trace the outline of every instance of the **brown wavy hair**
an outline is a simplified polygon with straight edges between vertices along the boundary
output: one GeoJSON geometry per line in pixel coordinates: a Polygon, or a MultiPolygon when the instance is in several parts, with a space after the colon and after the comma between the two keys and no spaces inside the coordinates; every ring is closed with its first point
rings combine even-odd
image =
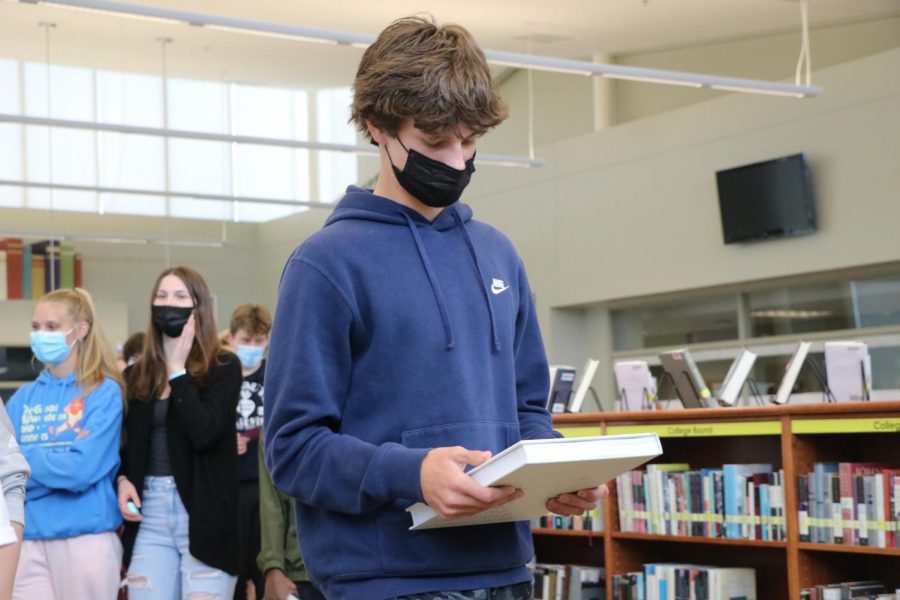
{"type": "Polygon", "coordinates": [[[219,345],[216,329],[212,298],[205,280],[196,270],[185,266],[177,266],[163,271],[156,280],[151,293],[149,324],[145,336],[141,356],[133,366],[128,378],[127,392],[129,399],[148,401],[158,398],[164,391],[167,385],[167,370],[161,332],[153,326],[152,307],[162,279],[170,275],[178,277],[185,285],[194,303],[195,338],[186,362],[186,371],[198,384],[204,385],[209,370],[214,361],[218,361],[219,345]]]}
{"type": "Polygon", "coordinates": [[[416,127],[429,134],[438,134],[450,131],[457,133],[464,127],[479,135],[500,124],[507,116],[508,110],[493,84],[485,57],[470,33],[462,26],[449,24],[439,27],[431,20],[419,17],[407,17],[395,21],[380,33],[376,41],[366,49],[360,62],[353,87],[354,94],[351,110],[351,120],[374,143],[367,129],[366,121],[394,136],[404,119],[412,119],[416,127]]]}
{"type": "Polygon", "coordinates": [[[272,318],[270,312],[264,305],[248,303],[237,306],[231,316],[230,331],[231,335],[235,335],[241,329],[245,330],[252,336],[265,335],[269,335],[272,327],[272,318]]]}
{"type": "MultiPolygon", "coordinates": [[[[122,379],[116,365],[114,353],[110,344],[103,333],[97,318],[95,307],[90,294],[82,288],[52,290],[44,296],[37,303],[57,303],[65,306],[69,317],[74,324],[85,321],[89,327],[87,334],[78,344],[75,372],[76,380],[84,395],[87,396],[107,378],[114,380],[122,390],[122,379]]],[[[126,401],[123,393],[123,408],[126,401]]]]}

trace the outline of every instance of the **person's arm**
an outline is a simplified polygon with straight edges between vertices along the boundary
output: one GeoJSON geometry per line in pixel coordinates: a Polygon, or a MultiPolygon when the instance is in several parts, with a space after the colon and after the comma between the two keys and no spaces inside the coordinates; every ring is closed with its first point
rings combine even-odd
{"type": "Polygon", "coordinates": [[[22,524],[18,522],[13,522],[12,527],[17,540],[11,544],[0,546],[0,600],[10,600],[21,547],[23,528],[22,524]]]}
{"type": "Polygon", "coordinates": [[[285,541],[287,534],[287,516],[279,493],[273,483],[266,466],[262,449],[264,445],[260,444],[257,453],[259,465],[259,498],[261,534],[261,547],[257,562],[260,572],[265,573],[272,568],[286,571],[285,541]]]}
{"type": "Polygon", "coordinates": [[[23,453],[32,469],[32,481],[47,488],[81,492],[118,469],[123,407],[120,387],[113,381],[107,379],[84,400],[84,416],[81,423],[82,431],[71,444],[60,446],[43,446],[39,444],[30,444],[23,447],[23,453]]]}
{"type": "Polygon", "coordinates": [[[215,444],[233,425],[235,412],[243,377],[239,362],[231,354],[221,354],[228,357],[223,364],[210,369],[208,387],[200,388],[187,373],[171,379],[170,409],[174,408],[176,416],[194,447],[198,450],[205,450],[215,444]]]}
{"type": "Polygon", "coordinates": [[[13,425],[1,400],[0,403],[0,492],[6,505],[6,511],[11,522],[24,524],[24,504],[26,485],[30,472],[30,468],[16,441],[13,425]]]}
{"type": "Polygon", "coordinates": [[[550,415],[546,408],[546,403],[549,392],[549,369],[531,292],[524,266],[520,260],[517,278],[518,283],[519,307],[516,323],[514,345],[514,354],[516,378],[516,391],[520,433],[522,439],[536,439],[562,437],[558,432],[553,431],[550,415]]]}
{"type": "Polygon", "coordinates": [[[351,374],[351,340],[362,324],[351,297],[337,287],[336,282],[313,263],[296,256],[289,260],[281,281],[266,371],[264,409],[266,420],[265,459],[275,485],[286,494],[307,504],[345,513],[358,514],[371,511],[396,499],[422,500],[420,469],[427,449],[410,449],[396,443],[372,444],[355,437],[338,433],[351,374]]]}

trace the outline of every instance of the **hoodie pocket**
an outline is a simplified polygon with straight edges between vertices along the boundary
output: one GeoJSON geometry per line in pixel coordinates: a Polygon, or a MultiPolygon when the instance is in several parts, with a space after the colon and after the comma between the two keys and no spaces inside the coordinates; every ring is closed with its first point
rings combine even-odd
{"type": "Polygon", "coordinates": [[[408,448],[432,448],[452,446],[462,446],[469,450],[488,451],[496,454],[520,440],[518,424],[490,421],[472,421],[440,425],[405,431],[401,435],[401,443],[408,448]]]}
{"type": "MultiPolygon", "coordinates": [[[[528,523],[509,523],[409,532],[412,521],[405,509],[410,502],[396,502],[377,513],[376,519],[383,569],[386,575],[405,576],[485,572],[520,567],[532,557],[533,551],[528,523]]],[[[516,424],[487,421],[475,421],[429,427],[403,432],[401,439],[404,446],[416,448],[432,448],[459,445],[471,450],[488,450],[496,454],[519,440],[519,430],[516,424]]]]}

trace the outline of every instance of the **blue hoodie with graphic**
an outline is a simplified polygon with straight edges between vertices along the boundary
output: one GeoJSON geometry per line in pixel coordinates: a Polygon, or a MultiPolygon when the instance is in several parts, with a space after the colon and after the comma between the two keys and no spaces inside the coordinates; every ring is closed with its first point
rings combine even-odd
{"type": "Polygon", "coordinates": [[[114,380],[107,378],[88,395],[84,395],[73,374],[61,379],[57,379],[45,368],[35,381],[20,388],[8,402],[7,409],[19,442],[20,448],[32,471],[26,490],[24,540],[50,540],[115,530],[123,522],[117,503],[114,479],[119,466],[119,449],[122,427],[123,406],[121,389],[114,380]]]}
{"type": "Polygon", "coordinates": [[[431,222],[412,209],[352,186],[323,227],[294,251],[282,274],[266,373],[266,462],[278,487],[297,501],[298,532],[302,553],[312,578],[330,600],[385,598],[428,591],[472,589],[513,584],[531,579],[524,565],[534,555],[528,522],[410,532],[409,505],[422,500],[419,469],[430,448],[458,445],[496,453],[522,439],[555,437],[545,405],[549,385],[548,368],[524,266],[508,239],[488,225],[472,220],[472,209],[457,202],[431,222]]]}

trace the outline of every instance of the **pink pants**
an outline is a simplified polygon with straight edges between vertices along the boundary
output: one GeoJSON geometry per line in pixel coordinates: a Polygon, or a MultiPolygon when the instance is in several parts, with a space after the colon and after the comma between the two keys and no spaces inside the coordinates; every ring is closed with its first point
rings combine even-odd
{"type": "Polygon", "coordinates": [[[115,600],[119,588],[122,547],[117,535],[113,531],[96,534],[87,534],[70,538],[36,541],[26,539],[23,543],[13,590],[13,600],[115,600]]]}

